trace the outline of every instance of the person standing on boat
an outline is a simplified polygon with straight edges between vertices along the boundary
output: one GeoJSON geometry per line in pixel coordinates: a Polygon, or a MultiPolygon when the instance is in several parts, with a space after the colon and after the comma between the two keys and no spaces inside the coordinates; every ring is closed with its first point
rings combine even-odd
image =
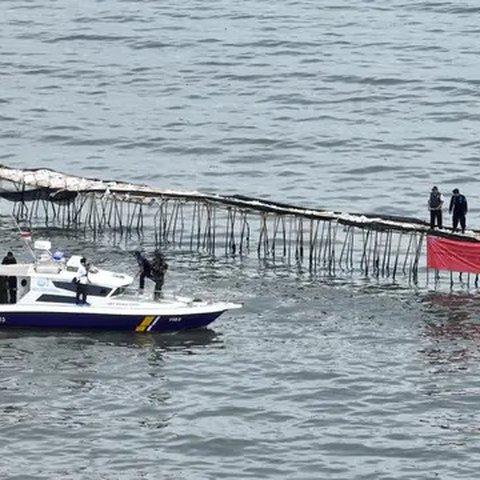
{"type": "Polygon", "coordinates": [[[465,232],[466,224],[466,216],[468,209],[467,200],[465,196],[461,194],[458,188],[455,188],[452,192],[453,194],[450,201],[449,212],[452,213],[453,211],[452,222],[452,230],[454,233],[457,229],[459,222],[463,234],[465,232]]]}
{"type": "Polygon", "coordinates": [[[88,273],[86,259],[85,257],[82,257],[80,261],[80,265],[78,268],[76,278],[76,304],[87,304],[88,282],[88,273]]]}
{"type": "MultiPolygon", "coordinates": [[[[17,280],[16,276],[7,276],[8,296],[8,303],[12,303],[12,304],[16,303],[17,299],[17,280]]],[[[17,264],[17,260],[13,254],[13,252],[9,251],[2,261],[2,265],[8,265],[17,264]]]]}
{"type": "Polygon", "coordinates": [[[157,299],[161,297],[161,293],[164,282],[165,273],[168,267],[165,257],[158,249],[154,253],[152,268],[152,276],[155,283],[154,299],[157,299]]]}
{"type": "Polygon", "coordinates": [[[136,258],[137,262],[139,266],[139,288],[142,294],[145,286],[145,278],[149,278],[153,280],[152,275],[152,265],[148,259],[139,251],[135,251],[134,254],[136,258]]]}
{"type": "Polygon", "coordinates": [[[428,207],[430,211],[430,228],[433,229],[437,226],[441,229],[442,227],[442,210],[444,201],[443,196],[435,185],[432,189],[428,202],[428,207]]]}

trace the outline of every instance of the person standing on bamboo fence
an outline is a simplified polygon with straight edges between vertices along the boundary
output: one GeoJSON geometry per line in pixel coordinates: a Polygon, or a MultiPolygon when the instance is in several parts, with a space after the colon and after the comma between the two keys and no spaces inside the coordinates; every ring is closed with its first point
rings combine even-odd
{"type": "Polygon", "coordinates": [[[452,192],[453,194],[450,201],[449,212],[453,213],[452,220],[452,230],[454,233],[457,229],[459,222],[463,234],[465,232],[466,224],[466,216],[468,209],[467,200],[465,196],[461,194],[458,188],[455,188],[452,192]]]}
{"type": "Polygon", "coordinates": [[[443,196],[436,186],[433,186],[428,202],[428,206],[430,213],[430,228],[434,230],[435,226],[441,229],[443,225],[442,216],[442,210],[444,201],[443,196]]]}

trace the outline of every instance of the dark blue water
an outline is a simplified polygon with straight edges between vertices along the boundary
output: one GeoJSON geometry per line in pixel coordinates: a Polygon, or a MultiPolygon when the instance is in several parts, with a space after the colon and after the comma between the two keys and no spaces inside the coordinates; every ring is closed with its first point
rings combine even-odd
{"type": "MultiPolygon", "coordinates": [[[[479,229],[478,157],[479,131],[478,6],[472,1],[287,1],[277,4],[258,0],[173,2],[114,0],[78,2],[3,0],[0,18],[0,161],[10,167],[48,167],[74,174],[144,183],[165,188],[245,194],[316,207],[425,217],[427,196],[434,183],[447,195],[457,186],[470,201],[469,226],[479,229]]],[[[373,282],[349,285],[311,281],[306,275],[264,270],[254,261],[219,260],[215,262],[171,251],[167,288],[184,293],[245,302],[243,310],[223,315],[209,331],[167,336],[68,333],[0,332],[0,474],[4,479],[299,479],[477,479],[480,464],[479,414],[480,304],[474,291],[437,293],[380,287],[373,282]]],[[[135,270],[123,246],[91,243],[57,235],[55,244],[70,253],[80,248],[104,266],[135,270]]],[[[3,231],[3,245],[18,250],[19,244],[3,231]]]]}

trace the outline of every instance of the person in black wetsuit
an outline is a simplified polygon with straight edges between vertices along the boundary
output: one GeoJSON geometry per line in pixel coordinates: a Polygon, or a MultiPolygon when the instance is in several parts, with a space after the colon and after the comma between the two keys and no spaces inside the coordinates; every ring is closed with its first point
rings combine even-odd
{"type": "Polygon", "coordinates": [[[165,257],[159,250],[155,250],[152,265],[152,277],[155,282],[154,299],[159,299],[161,296],[161,291],[164,283],[164,279],[166,271],[168,267],[165,257]]]}
{"type": "Polygon", "coordinates": [[[142,294],[145,286],[145,278],[148,278],[155,282],[154,299],[157,299],[161,297],[161,292],[164,281],[165,273],[168,267],[165,257],[159,250],[154,252],[152,263],[139,251],[134,252],[139,268],[139,272],[140,276],[139,281],[139,289],[142,294]]]}
{"type": "Polygon", "coordinates": [[[465,232],[466,224],[466,216],[468,209],[467,201],[465,196],[459,192],[459,188],[455,188],[452,195],[449,208],[449,212],[453,213],[452,220],[452,230],[454,233],[457,229],[459,222],[463,234],[465,232]]]}
{"type": "Polygon", "coordinates": [[[434,186],[431,191],[428,203],[428,207],[430,211],[430,228],[433,229],[435,228],[435,223],[441,230],[442,226],[442,209],[444,201],[443,196],[440,192],[436,186],[434,186]]]}
{"type": "MultiPolygon", "coordinates": [[[[12,304],[16,303],[17,299],[17,278],[18,277],[14,276],[7,277],[8,297],[8,303],[12,303],[12,304]]],[[[2,264],[7,265],[11,265],[18,263],[15,257],[11,251],[9,251],[2,261],[2,264]]]]}
{"type": "Polygon", "coordinates": [[[153,280],[152,275],[152,266],[149,260],[139,251],[135,251],[134,254],[136,258],[137,262],[139,266],[139,275],[140,273],[139,282],[139,289],[143,292],[145,285],[145,278],[149,278],[153,280]]]}

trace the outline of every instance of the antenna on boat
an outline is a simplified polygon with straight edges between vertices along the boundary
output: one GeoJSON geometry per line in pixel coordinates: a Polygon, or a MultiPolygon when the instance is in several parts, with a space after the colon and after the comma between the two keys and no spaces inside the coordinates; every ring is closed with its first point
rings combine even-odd
{"type": "Polygon", "coordinates": [[[33,234],[29,231],[22,230],[15,217],[12,214],[12,218],[14,223],[18,230],[20,238],[22,239],[24,243],[26,248],[32,256],[35,261],[36,257],[34,252],[29,242],[30,242],[32,235],[33,234]]]}

